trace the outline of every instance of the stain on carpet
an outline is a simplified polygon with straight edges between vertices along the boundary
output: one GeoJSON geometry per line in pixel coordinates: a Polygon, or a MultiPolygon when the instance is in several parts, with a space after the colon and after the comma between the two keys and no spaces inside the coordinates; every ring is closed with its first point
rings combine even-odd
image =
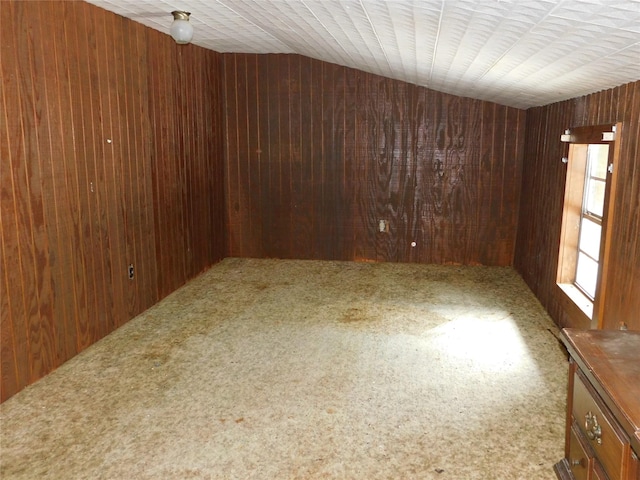
{"type": "Polygon", "coordinates": [[[339,321],[342,323],[351,323],[369,321],[373,320],[373,318],[365,309],[361,308],[350,308],[340,317],[339,321]]]}

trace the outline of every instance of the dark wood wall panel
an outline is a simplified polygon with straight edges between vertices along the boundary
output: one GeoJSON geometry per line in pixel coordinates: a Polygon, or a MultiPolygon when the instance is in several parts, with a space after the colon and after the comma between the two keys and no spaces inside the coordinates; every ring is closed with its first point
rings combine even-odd
{"type": "Polygon", "coordinates": [[[504,265],[511,265],[514,252],[524,140],[525,111],[435,92],[427,89],[295,55],[264,55],[224,54],[223,58],[226,131],[228,253],[235,256],[504,265]],[[389,221],[389,233],[378,233],[378,220],[389,221]]]}
{"type": "Polygon", "coordinates": [[[167,36],[155,31],[147,30],[150,45],[161,44],[162,48],[148,48],[148,82],[145,89],[150,97],[152,142],[149,146],[151,162],[145,178],[149,181],[148,189],[153,199],[148,211],[152,212],[155,225],[155,255],[150,264],[157,264],[159,297],[165,296],[223,256],[225,247],[224,235],[223,180],[223,147],[219,55],[213,52],[191,46],[180,46],[167,40],[167,36]]]}
{"type": "Polygon", "coordinates": [[[577,323],[563,307],[555,281],[556,275],[566,171],[566,166],[559,161],[566,153],[566,146],[560,142],[560,136],[566,128],[590,125],[623,122],[621,153],[617,166],[618,170],[617,192],[614,199],[615,213],[612,222],[610,273],[606,290],[604,328],[617,328],[622,321],[631,329],[640,329],[640,260],[640,82],[634,82],[609,90],[527,111],[527,128],[521,198],[520,218],[515,259],[515,266],[556,322],[563,327],[577,323]]]}
{"type": "Polygon", "coordinates": [[[224,226],[221,55],[193,46],[178,46],[167,36],[83,2],[45,1],[4,1],[0,10],[0,63],[2,82],[0,93],[0,401],[8,398],[153,304],[222,257],[225,253],[224,226]],[[127,278],[127,265],[134,264],[135,279],[127,278]]]}

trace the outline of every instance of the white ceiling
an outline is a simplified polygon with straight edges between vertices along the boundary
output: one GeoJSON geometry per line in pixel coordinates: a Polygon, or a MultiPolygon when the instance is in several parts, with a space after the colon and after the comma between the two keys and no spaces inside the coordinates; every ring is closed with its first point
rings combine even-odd
{"type": "Polygon", "coordinates": [[[640,79],[640,0],[221,0],[89,0],[89,2],[165,33],[169,31],[172,10],[190,10],[195,33],[192,43],[220,52],[269,53],[295,53],[428,87],[438,91],[490,101],[521,108],[543,105],[609,88],[640,79]]]}

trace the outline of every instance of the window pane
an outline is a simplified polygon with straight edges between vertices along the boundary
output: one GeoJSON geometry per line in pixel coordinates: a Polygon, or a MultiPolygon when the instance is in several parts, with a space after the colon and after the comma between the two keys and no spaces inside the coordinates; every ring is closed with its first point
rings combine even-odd
{"type": "Polygon", "coordinates": [[[599,259],[600,244],[601,238],[601,226],[598,224],[586,218],[583,218],[581,224],[579,243],[579,248],[593,258],[599,259]]]}
{"type": "Polygon", "coordinates": [[[599,217],[602,217],[603,213],[605,189],[605,182],[592,179],[590,179],[587,186],[586,211],[587,211],[599,217]]]}
{"type": "Polygon", "coordinates": [[[598,263],[587,257],[584,253],[580,252],[578,255],[576,275],[575,283],[581,287],[585,292],[593,298],[595,293],[598,269],[598,263]]]}
{"type": "Polygon", "coordinates": [[[607,169],[609,145],[605,144],[590,144],[588,147],[588,159],[590,167],[590,176],[597,177],[605,180],[607,169]]]}

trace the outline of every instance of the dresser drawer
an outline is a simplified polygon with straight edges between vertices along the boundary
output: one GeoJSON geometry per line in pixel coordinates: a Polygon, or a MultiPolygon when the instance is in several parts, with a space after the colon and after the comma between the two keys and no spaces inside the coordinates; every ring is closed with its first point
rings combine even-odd
{"type": "Polygon", "coordinates": [[[628,478],[638,480],[640,480],[640,460],[638,457],[637,453],[632,451],[631,455],[631,459],[629,465],[628,474],[628,478]]]}
{"type": "Polygon", "coordinates": [[[629,443],[624,436],[615,428],[605,412],[606,408],[602,404],[597,394],[592,388],[587,386],[581,374],[577,371],[574,376],[573,407],[572,413],[575,422],[579,427],[594,452],[597,458],[611,480],[617,480],[621,478],[623,467],[626,463],[625,454],[629,451],[628,447],[629,443]]]}
{"type": "Polygon", "coordinates": [[[594,460],[594,462],[592,470],[592,475],[591,480],[608,480],[608,479],[601,466],[597,460],[594,460]]]}
{"type": "Polygon", "coordinates": [[[575,424],[571,429],[570,446],[568,460],[569,467],[575,480],[589,480],[589,475],[590,465],[592,461],[585,447],[579,439],[580,435],[576,430],[575,424]]]}

